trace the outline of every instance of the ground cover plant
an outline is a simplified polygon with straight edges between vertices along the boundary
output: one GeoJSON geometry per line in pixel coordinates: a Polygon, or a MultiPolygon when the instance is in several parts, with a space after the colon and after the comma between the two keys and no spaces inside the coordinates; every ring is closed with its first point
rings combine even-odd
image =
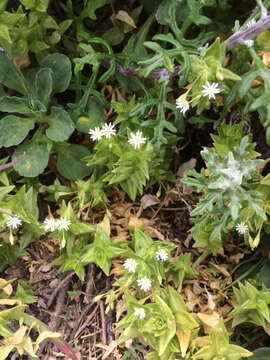
{"type": "Polygon", "coordinates": [[[270,177],[269,173],[270,143],[270,27],[270,0],[173,0],[134,0],[124,3],[117,0],[19,0],[3,0],[0,5],[0,320],[0,359],[74,359],[223,360],[270,359],[270,266],[269,253],[270,177]]]}

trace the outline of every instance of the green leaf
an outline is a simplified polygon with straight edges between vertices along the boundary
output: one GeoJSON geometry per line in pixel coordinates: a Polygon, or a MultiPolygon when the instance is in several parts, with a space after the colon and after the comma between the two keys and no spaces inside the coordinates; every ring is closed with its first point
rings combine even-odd
{"type": "Polygon", "coordinates": [[[20,281],[20,283],[18,283],[17,292],[16,290],[16,295],[11,298],[21,300],[23,304],[31,304],[36,302],[37,301],[37,297],[35,296],[30,286],[27,282],[23,281],[20,281]]]}
{"type": "Polygon", "coordinates": [[[0,111],[5,112],[25,114],[31,114],[31,110],[29,107],[28,101],[24,98],[20,98],[15,96],[10,97],[8,96],[4,96],[0,98],[0,111]]]}
{"type": "Polygon", "coordinates": [[[268,347],[263,347],[254,351],[253,355],[248,359],[250,360],[266,360],[270,359],[270,348],[268,347]]]}
{"type": "Polygon", "coordinates": [[[87,134],[88,133],[90,129],[93,129],[98,126],[102,126],[103,125],[105,120],[103,107],[94,100],[94,99],[90,98],[87,103],[86,112],[85,116],[83,116],[79,117],[76,123],[76,128],[77,130],[87,134]]]}
{"type": "Polygon", "coordinates": [[[71,78],[72,74],[71,69],[71,63],[69,59],[66,55],[58,53],[54,53],[54,54],[49,55],[42,61],[41,66],[43,68],[50,68],[52,71],[52,77],[53,83],[52,90],[53,88],[53,93],[59,93],[64,91],[68,88],[71,78]]]}
{"type": "Polygon", "coordinates": [[[73,122],[66,111],[64,109],[57,107],[53,106],[51,110],[51,114],[48,118],[49,127],[46,131],[46,136],[47,134],[48,138],[54,141],[63,141],[67,140],[74,130],[74,126],[73,122]]]}
{"type": "Polygon", "coordinates": [[[88,17],[93,20],[96,20],[97,18],[96,14],[95,13],[96,10],[102,7],[108,3],[109,3],[109,0],[91,0],[86,2],[86,5],[82,12],[80,13],[80,17],[81,19],[88,18],[88,17]]]}
{"type": "Polygon", "coordinates": [[[65,144],[66,145],[57,147],[58,151],[57,168],[60,174],[68,179],[74,180],[81,179],[87,176],[91,173],[91,169],[81,159],[85,157],[90,155],[90,151],[86,147],[81,145],[65,144]]]}
{"type": "Polygon", "coordinates": [[[270,260],[267,260],[266,262],[261,269],[259,273],[259,278],[269,290],[270,286],[270,260]]]}
{"type": "Polygon", "coordinates": [[[15,161],[17,159],[25,152],[25,157],[21,161],[14,165],[14,169],[22,176],[31,177],[35,177],[42,173],[46,167],[48,163],[49,157],[49,151],[46,146],[46,145],[33,142],[28,142],[19,146],[15,151],[12,157],[12,161],[15,161]]]}
{"type": "Polygon", "coordinates": [[[269,92],[265,91],[264,93],[255,100],[252,103],[249,107],[249,111],[254,111],[263,106],[268,105],[269,101],[269,96],[270,96],[269,92]]]}
{"type": "Polygon", "coordinates": [[[53,81],[52,76],[52,70],[49,68],[41,68],[37,73],[35,77],[35,86],[37,95],[40,101],[47,106],[49,102],[50,96],[52,92],[53,81]]]}
{"type": "Polygon", "coordinates": [[[32,130],[34,127],[34,119],[28,118],[21,118],[13,115],[9,115],[0,120],[0,146],[8,147],[11,146],[20,144],[25,138],[31,129],[32,130]]]}
{"type": "Polygon", "coordinates": [[[15,90],[22,94],[27,95],[28,91],[26,82],[21,72],[9,56],[6,51],[0,49],[0,83],[7,87],[15,90]]]}

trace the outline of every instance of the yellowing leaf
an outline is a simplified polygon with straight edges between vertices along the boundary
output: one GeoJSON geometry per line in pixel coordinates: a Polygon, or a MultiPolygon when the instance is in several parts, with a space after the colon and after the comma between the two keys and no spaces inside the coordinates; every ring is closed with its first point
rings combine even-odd
{"type": "Polygon", "coordinates": [[[182,357],[185,357],[189,344],[191,335],[191,331],[189,330],[184,331],[180,330],[179,329],[176,333],[179,343],[181,351],[182,357]]]}
{"type": "Polygon", "coordinates": [[[14,304],[22,305],[22,301],[18,299],[0,299],[0,305],[16,305],[14,304]]]}
{"type": "Polygon", "coordinates": [[[101,226],[108,236],[110,237],[110,219],[108,215],[106,214],[103,219],[98,225],[101,226]]]}
{"type": "Polygon", "coordinates": [[[136,28],[136,25],[134,21],[130,15],[125,11],[121,10],[120,9],[114,18],[123,22],[124,22],[134,28],[136,28]]]}

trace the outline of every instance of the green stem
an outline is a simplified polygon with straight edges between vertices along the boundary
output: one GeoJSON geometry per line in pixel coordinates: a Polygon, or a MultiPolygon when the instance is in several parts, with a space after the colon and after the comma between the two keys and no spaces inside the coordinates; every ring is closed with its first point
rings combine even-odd
{"type": "Polygon", "coordinates": [[[235,280],[230,284],[223,289],[225,290],[231,287],[238,282],[244,279],[245,278],[255,270],[256,268],[261,266],[266,261],[263,259],[261,260],[257,263],[255,264],[246,271],[245,273],[238,277],[239,278],[235,280]]]}
{"type": "Polygon", "coordinates": [[[212,251],[208,250],[206,251],[200,255],[198,259],[193,263],[192,267],[195,271],[197,269],[195,268],[208,257],[211,253],[211,252],[212,251]]]}

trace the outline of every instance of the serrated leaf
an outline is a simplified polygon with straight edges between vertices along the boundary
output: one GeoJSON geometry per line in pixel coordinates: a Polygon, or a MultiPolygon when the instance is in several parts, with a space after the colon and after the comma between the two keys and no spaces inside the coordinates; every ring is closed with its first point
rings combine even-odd
{"type": "Polygon", "coordinates": [[[42,61],[41,66],[43,68],[50,68],[52,71],[52,77],[53,83],[52,90],[53,88],[53,93],[59,93],[64,91],[68,88],[71,78],[72,74],[71,69],[71,63],[69,59],[66,55],[57,53],[56,53],[49,55],[42,61]]]}
{"type": "Polygon", "coordinates": [[[30,142],[28,142],[19,146],[15,151],[12,157],[12,161],[15,161],[17,159],[25,152],[25,157],[21,161],[14,165],[14,169],[22,176],[33,177],[37,176],[43,172],[46,167],[48,163],[49,157],[49,152],[46,146],[47,145],[30,142]]]}
{"type": "Polygon", "coordinates": [[[54,141],[63,141],[67,140],[74,130],[75,128],[73,122],[66,111],[61,108],[53,106],[51,110],[51,114],[48,118],[49,127],[46,131],[46,136],[47,134],[48,138],[54,141]]]}
{"type": "Polygon", "coordinates": [[[11,146],[20,144],[25,138],[29,132],[29,131],[33,129],[35,124],[34,119],[28,118],[21,118],[13,115],[9,115],[0,120],[0,146],[8,147],[11,146]]]}

